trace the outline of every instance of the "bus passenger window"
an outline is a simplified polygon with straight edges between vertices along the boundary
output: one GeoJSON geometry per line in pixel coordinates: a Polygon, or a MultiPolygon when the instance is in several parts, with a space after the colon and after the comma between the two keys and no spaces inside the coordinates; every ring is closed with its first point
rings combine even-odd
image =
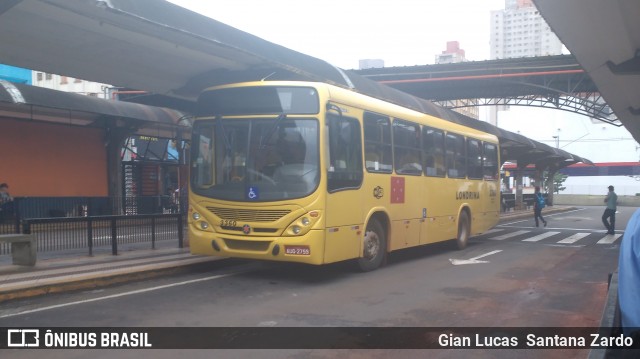
{"type": "Polygon", "coordinates": [[[396,171],[399,174],[421,175],[422,173],[420,126],[416,124],[407,121],[396,119],[393,123],[394,149],[394,163],[396,171]]]}
{"type": "Polygon", "coordinates": [[[365,166],[368,172],[374,172],[391,173],[392,167],[391,144],[391,126],[389,118],[381,115],[365,112],[364,115],[364,134],[365,156],[365,166]]]}
{"type": "Polygon", "coordinates": [[[466,178],[466,166],[465,143],[464,137],[449,132],[446,136],[446,159],[448,176],[452,178],[466,178]]]}
{"type": "Polygon", "coordinates": [[[496,145],[488,143],[484,143],[483,171],[484,179],[490,180],[494,180],[498,179],[498,154],[496,145]]]}
{"type": "Polygon", "coordinates": [[[443,131],[425,126],[422,130],[423,138],[424,166],[423,164],[425,175],[429,176],[444,177],[446,172],[445,169],[444,135],[443,131]]]}

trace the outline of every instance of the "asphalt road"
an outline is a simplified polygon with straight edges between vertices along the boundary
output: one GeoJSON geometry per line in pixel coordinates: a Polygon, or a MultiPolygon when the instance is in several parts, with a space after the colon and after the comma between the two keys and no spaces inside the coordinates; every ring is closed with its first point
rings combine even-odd
{"type": "MultiPolygon", "coordinates": [[[[472,239],[467,249],[457,252],[449,242],[391,254],[386,267],[373,272],[357,273],[346,263],[321,267],[274,263],[231,261],[229,266],[217,264],[204,271],[107,288],[96,291],[55,295],[6,303],[0,307],[0,327],[288,327],[598,327],[606,296],[608,274],[616,270],[620,238],[606,236],[601,220],[602,207],[586,207],[575,211],[548,216],[547,228],[533,228],[533,218],[502,223],[491,232],[472,239]]],[[[548,350],[345,350],[191,350],[182,352],[170,350],[16,350],[1,352],[2,358],[120,358],[172,358],[182,355],[203,358],[409,358],[422,357],[445,358],[585,358],[589,351],[584,349],[548,350]]],[[[635,208],[622,207],[617,215],[617,231],[620,235],[635,208]]]]}

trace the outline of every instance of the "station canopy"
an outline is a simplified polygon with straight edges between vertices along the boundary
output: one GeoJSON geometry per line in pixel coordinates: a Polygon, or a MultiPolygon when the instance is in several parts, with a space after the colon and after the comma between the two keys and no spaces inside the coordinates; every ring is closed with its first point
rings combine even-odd
{"type": "Polygon", "coordinates": [[[150,95],[136,97],[137,102],[162,106],[177,100],[182,101],[181,109],[187,110],[203,89],[219,84],[266,79],[271,80],[298,80],[326,82],[482,130],[497,135],[502,145],[502,160],[516,162],[521,166],[532,163],[539,167],[551,166],[561,168],[577,162],[592,163],[586,159],[440,107],[429,102],[340,69],[322,60],[283,47],[170,3],[154,0],[5,0],[0,5],[0,63],[115,85],[120,87],[150,91],[150,95]]]}

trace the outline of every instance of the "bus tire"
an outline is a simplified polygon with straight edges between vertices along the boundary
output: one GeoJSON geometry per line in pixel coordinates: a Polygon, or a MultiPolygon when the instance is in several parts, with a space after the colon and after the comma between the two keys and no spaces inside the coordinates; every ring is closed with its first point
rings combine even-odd
{"type": "Polygon", "coordinates": [[[386,234],[382,225],[375,219],[371,219],[366,227],[363,243],[363,248],[362,257],[357,260],[358,269],[361,271],[366,272],[374,270],[378,268],[382,265],[386,252],[387,241],[386,240],[386,234]]]}
{"type": "Polygon", "coordinates": [[[466,248],[469,240],[470,234],[470,221],[468,213],[465,209],[460,214],[458,225],[458,231],[456,241],[457,248],[461,250],[466,248]]]}

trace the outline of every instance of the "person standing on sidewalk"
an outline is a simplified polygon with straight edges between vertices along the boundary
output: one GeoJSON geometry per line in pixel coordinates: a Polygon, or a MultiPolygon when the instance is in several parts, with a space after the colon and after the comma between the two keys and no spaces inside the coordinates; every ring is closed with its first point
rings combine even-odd
{"type": "Polygon", "coordinates": [[[609,191],[607,195],[604,200],[606,204],[606,208],[602,216],[602,221],[607,230],[607,234],[615,234],[614,229],[615,231],[615,215],[617,207],[617,195],[614,191],[614,186],[611,185],[608,187],[609,191]]]}
{"type": "Polygon", "coordinates": [[[543,218],[541,213],[542,209],[546,206],[544,198],[540,192],[540,188],[539,186],[535,186],[535,191],[534,212],[534,216],[536,227],[539,227],[539,218],[543,223],[544,227],[548,226],[547,225],[547,221],[543,218]]]}

